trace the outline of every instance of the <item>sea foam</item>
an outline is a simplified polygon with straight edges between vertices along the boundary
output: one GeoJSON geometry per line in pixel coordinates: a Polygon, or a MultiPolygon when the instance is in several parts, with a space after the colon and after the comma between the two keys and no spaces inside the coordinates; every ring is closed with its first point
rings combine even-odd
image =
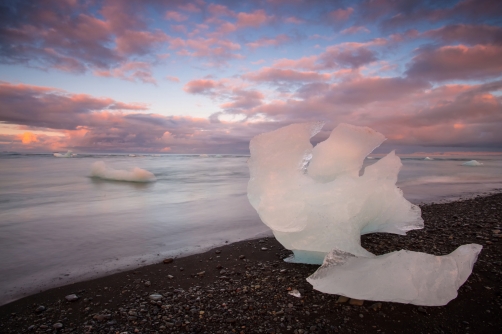
{"type": "Polygon", "coordinates": [[[118,170],[110,167],[106,165],[105,161],[99,161],[92,164],[91,169],[91,177],[101,178],[101,179],[118,181],[137,182],[153,182],[157,180],[154,174],[146,170],[136,167],[134,167],[131,171],[123,170],[118,170]]]}

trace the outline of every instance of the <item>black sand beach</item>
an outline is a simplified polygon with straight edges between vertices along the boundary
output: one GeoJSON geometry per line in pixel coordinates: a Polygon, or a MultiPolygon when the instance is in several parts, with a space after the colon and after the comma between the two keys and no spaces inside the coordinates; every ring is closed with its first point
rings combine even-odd
{"type": "Polygon", "coordinates": [[[328,295],[315,291],[305,279],[316,270],[317,266],[285,263],[282,259],[291,254],[273,238],[244,241],[211,250],[207,252],[108,276],[45,291],[0,307],[0,333],[7,333],[194,333],[485,333],[502,333],[502,193],[490,196],[442,204],[423,205],[424,230],[413,231],[404,236],[374,234],[361,237],[363,246],[376,255],[402,249],[442,255],[448,254],[462,244],[477,243],[484,247],[469,279],[459,290],[459,295],[446,306],[430,307],[384,302],[348,300],[335,295],[328,295]],[[288,292],[295,289],[301,293],[301,298],[293,297],[288,292]],[[64,297],[73,294],[79,297],[74,301],[67,301],[64,297]],[[161,300],[152,300],[151,294],[162,294],[161,300]]]}

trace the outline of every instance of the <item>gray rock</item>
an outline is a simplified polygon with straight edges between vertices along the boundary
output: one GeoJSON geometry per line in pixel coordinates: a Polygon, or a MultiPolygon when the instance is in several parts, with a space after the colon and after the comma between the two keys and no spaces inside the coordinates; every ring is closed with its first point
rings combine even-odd
{"type": "Polygon", "coordinates": [[[164,297],[160,294],[152,294],[149,296],[150,300],[157,301],[159,301],[164,297]]]}

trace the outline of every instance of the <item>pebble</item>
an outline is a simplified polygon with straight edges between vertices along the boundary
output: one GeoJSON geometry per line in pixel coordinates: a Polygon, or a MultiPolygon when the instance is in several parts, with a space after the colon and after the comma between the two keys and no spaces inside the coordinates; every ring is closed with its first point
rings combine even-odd
{"type": "Polygon", "coordinates": [[[152,294],[149,296],[150,300],[156,301],[160,301],[163,297],[163,295],[159,294],[152,294]]]}
{"type": "Polygon", "coordinates": [[[40,307],[39,305],[35,311],[37,313],[41,313],[47,309],[45,307],[41,305],[40,307]]]}
{"type": "Polygon", "coordinates": [[[173,258],[167,258],[163,260],[163,263],[166,264],[172,263],[174,260],[173,258]]]}
{"type": "Polygon", "coordinates": [[[146,281],[144,284],[145,287],[150,287],[151,286],[151,282],[150,281],[146,281]]]}
{"type": "Polygon", "coordinates": [[[72,302],[77,300],[80,298],[75,294],[72,294],[65,296],[65,299],[70,302],[72,302]]]}
{"type": "Polygon", "coordinates": [[[339,298],[338,298],[336,303],[344,303],[348,301],[349,299],[348,297],[344,296],[339,296],[339,298]]]}
{"type": "Polygon", "coordinates": [[[373,310],[376,311],[381,309],[382,305],[382,303],[380,302],[378,302],[373,304],[369,307],[373,310]]]}
{"type": "Polygon", "coordinates": [[[350,299],[349,304],[352,305],[358,306],[362,306],[364,302],[364,300],[354,299],[350,299]]]}
{"type": "Polygon", "coordinates": [[[58,329],[59,329],[63,328],[63,324],[58,322],[58,323],[53,324],[53,328],[58,329]]]}

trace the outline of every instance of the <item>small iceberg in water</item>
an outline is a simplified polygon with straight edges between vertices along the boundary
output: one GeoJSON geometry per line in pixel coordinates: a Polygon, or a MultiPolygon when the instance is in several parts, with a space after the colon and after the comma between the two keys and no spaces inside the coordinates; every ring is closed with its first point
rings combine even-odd
{"type": "Polygon", "coordinates": [[[154,174],[146,170],[136,167],[130,171],[124,170],[118,170],[107,166],[104,161],[99,161],[94,163],[91,167],[91,177],[100,178],[100,179],[117,181],[138,182],[153,182],[157,180],[154,174]]]}
{"type": "Polygon", "coordinates": [[[482,163],[481,163],[475,160],[470,160],[472,161],[469,161],[462,163],[462,166],[480,166],[484,164],[482,163]]]}
{"type": "Polygon", "coordinates": [[[65,154],[57,153],[53,153],[54,157],[61,158],[69,158],[77,156],[77,154],[74,154],[72,151],[68,150],[65,154]]]}
{"type": "Polygon", "coordinates": [[[136,157],[136,155],[134,154],[130,154],[127,156],[132,157],[136,157]]]}
{"type": "Polygon", "coordinates": [[[428,161],[435,160],[429,157],[425,157],[425,159],[423,159],[428,161]]]}

